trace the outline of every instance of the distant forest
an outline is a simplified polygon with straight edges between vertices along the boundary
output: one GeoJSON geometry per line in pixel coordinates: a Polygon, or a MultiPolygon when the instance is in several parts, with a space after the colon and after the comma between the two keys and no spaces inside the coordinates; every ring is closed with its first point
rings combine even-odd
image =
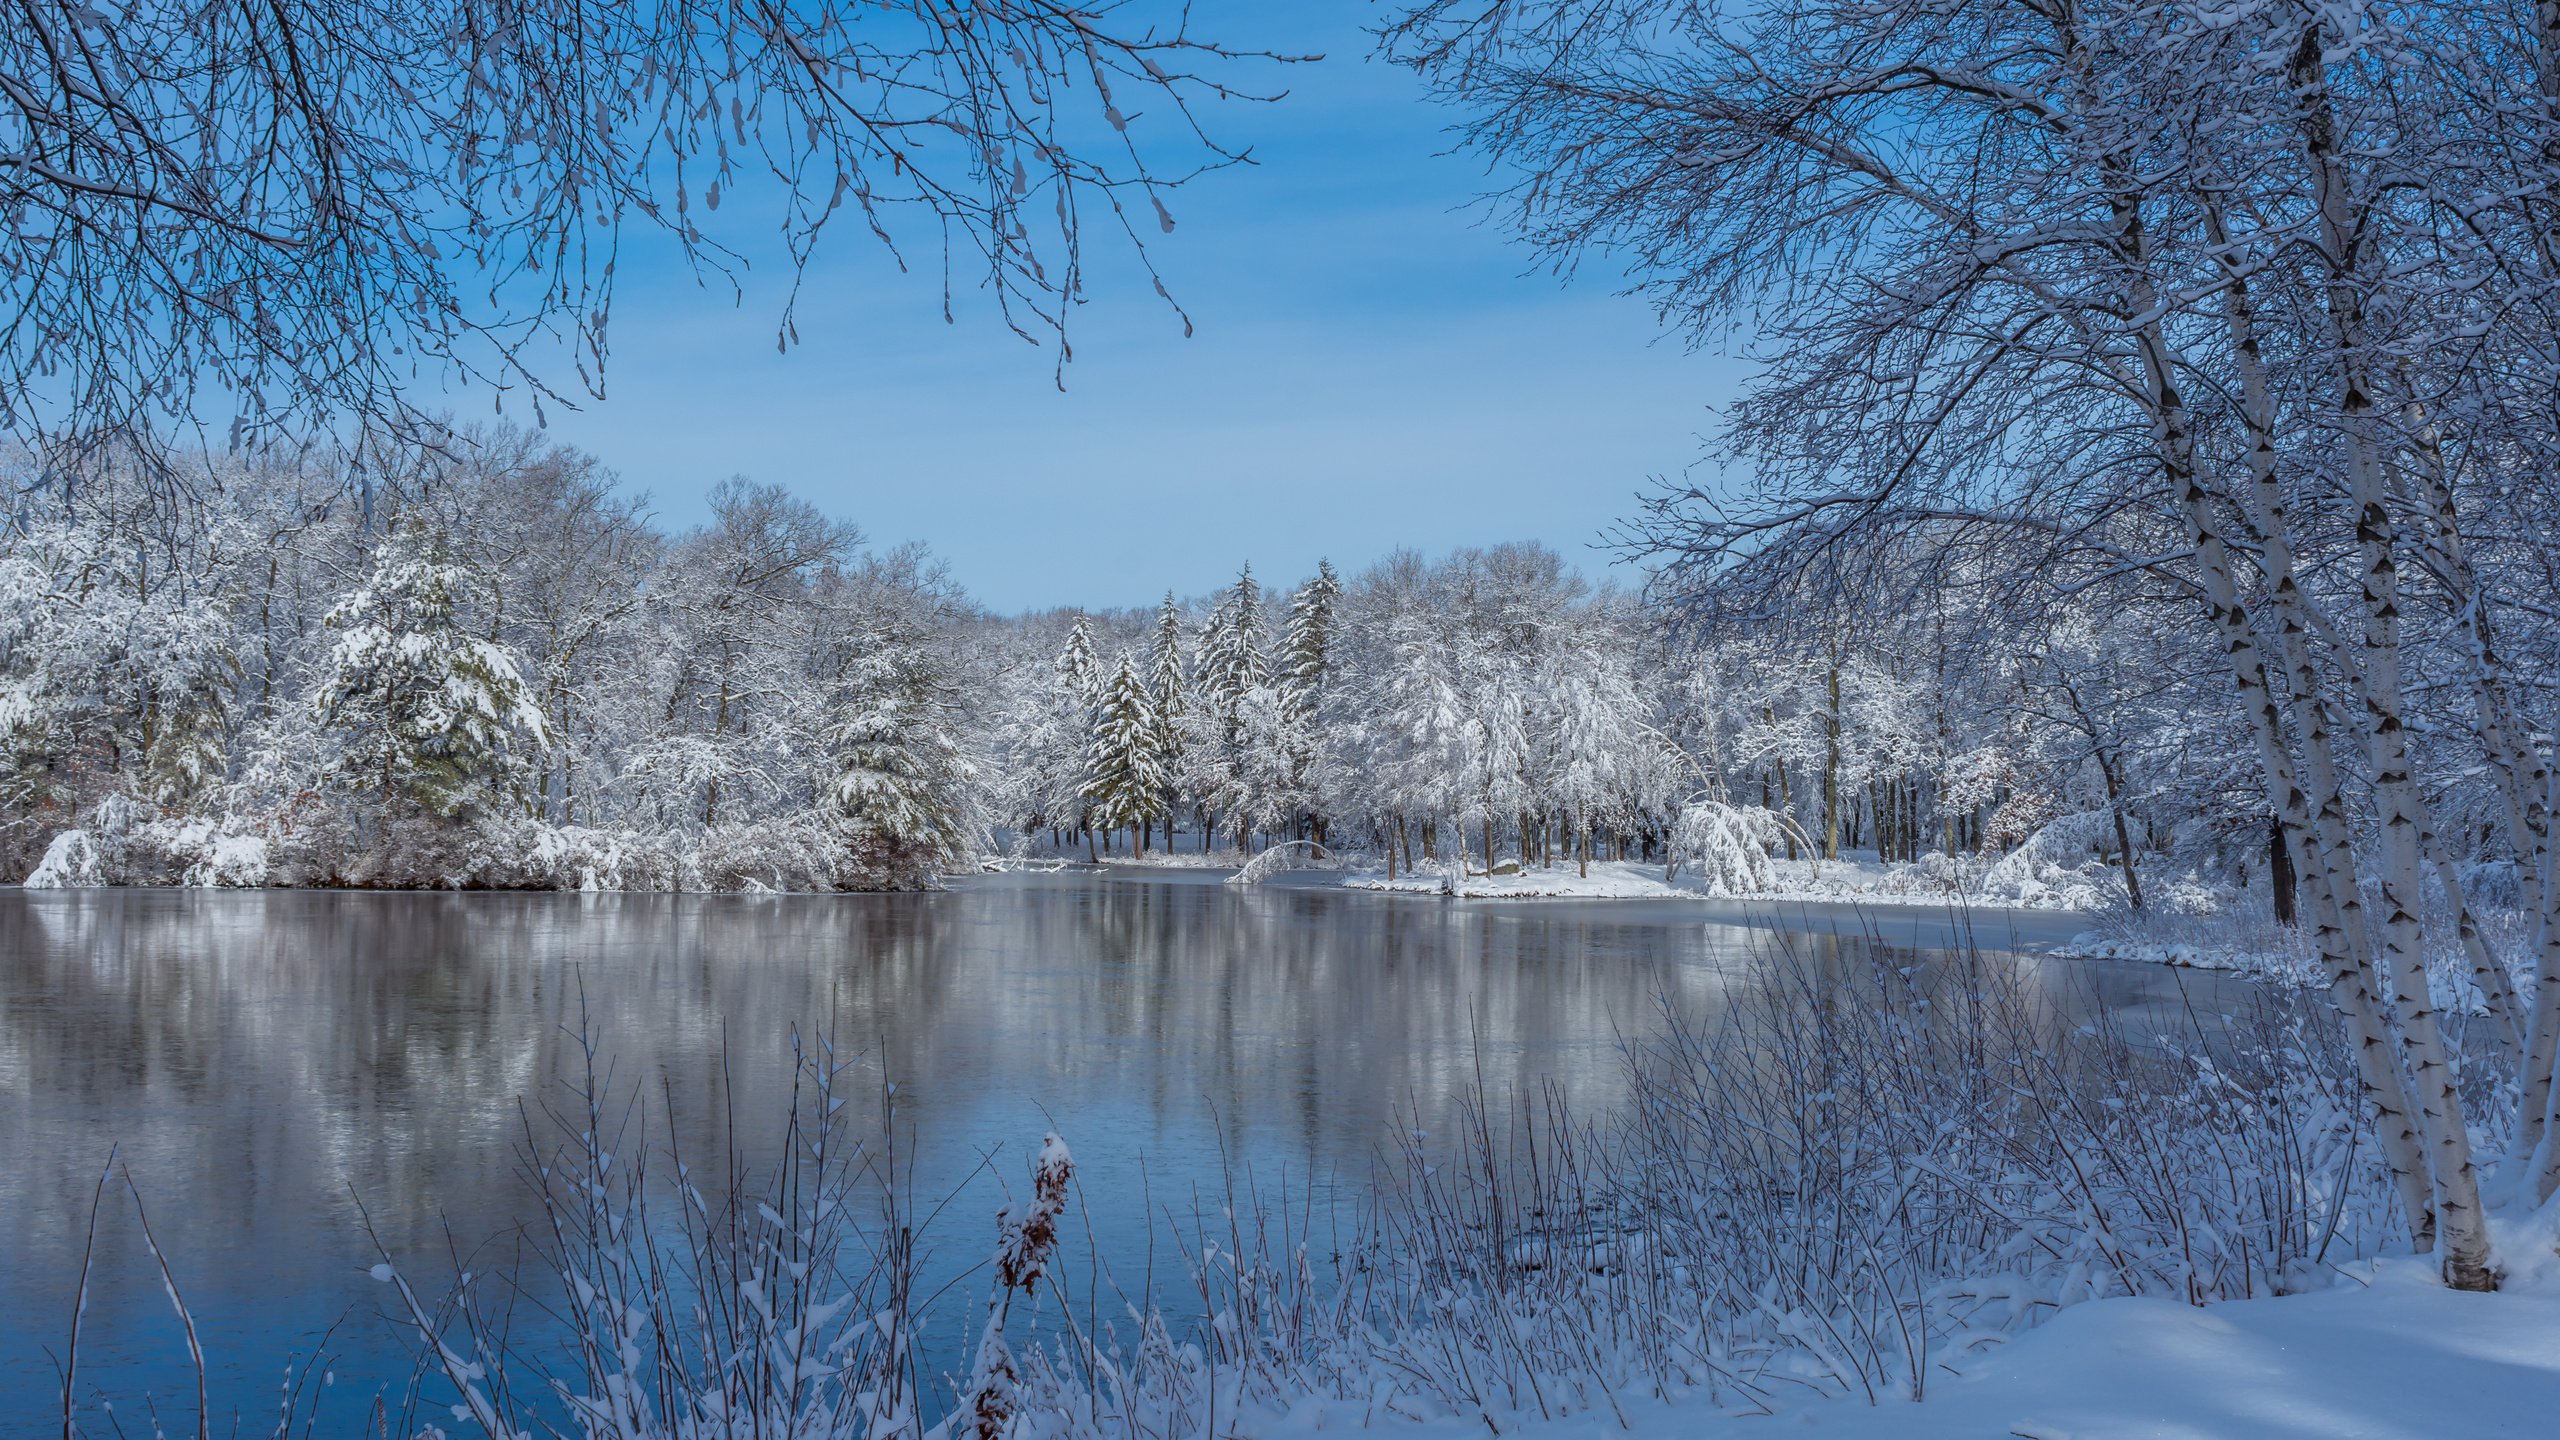
{"type": "Polygon", "coordinates": [[[2185,612],[2096,590],[2080,605],[2006,606],[2003,586],[1948,584],[1947,556],[1911,555],[1891,605],[1812,608],[1736,623],[1587,580],[1553,550],[1530,542],[1430,557],[1400,551],[1358,572],[1267,584],[1243,566],[1231,587],[1146,610],[987,614],[919,547],[884,549],[776,485],[724,482],[699,528],[668,532],[593,459],[522,432],[495,429],[344,470],[233,465],[181,508],[132,464],[104,466],[12,518],[0,554],[6,863],[18,875],[133,883],[427,885],[677,889],[909,888],[1013,852],[1125,857],[1171,849],[1253,852],[1284,841],[1394,870],[1639,860],[1749,891],[1768,857],[1868,854],[1948,891],[2079,901],[2232,889],[2269,870],[2269,827],[2207,629],[2185,612]]]}

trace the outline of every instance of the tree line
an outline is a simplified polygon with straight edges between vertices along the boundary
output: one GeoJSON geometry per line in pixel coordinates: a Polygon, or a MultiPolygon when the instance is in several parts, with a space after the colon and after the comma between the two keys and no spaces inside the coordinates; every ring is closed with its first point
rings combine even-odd
{"type": "Polygon", "coordinates": [[[1387,558],[1345,579],[1330,566],[1272,593],[1247,569],[1217,594],[1130,611],[987,614],[919,547],[883,550],[779,486],[724,482],[695,528],[666,531],[590,457],[502,428],[374,454],[372,468],[234,466],[219,493],[175,510],[130,470],[109,465],[0,528],[0,830],[15,875],[77,831],[98,876],[143,881],[721,888],[913,886],[1020,846],[1101,858],[1175,848],[1251,853],[1283,842],[1409,871],[1642,862],[1738,891],[1768,886],[1770,860],[1868,855],[1963,890],[2008,854],[2009,898],[2140,896],[2144,869],[2229,891],[2264,865],[2263,816],[2207,743],[2221,699],[2196,680],[2201,651],[2089,612],[2022,645],[1949,596],[1927,627],[1713,633],[1681,628],[1647,595],[1589,583],[1557,552],[1531,543],[1387,558]]]}

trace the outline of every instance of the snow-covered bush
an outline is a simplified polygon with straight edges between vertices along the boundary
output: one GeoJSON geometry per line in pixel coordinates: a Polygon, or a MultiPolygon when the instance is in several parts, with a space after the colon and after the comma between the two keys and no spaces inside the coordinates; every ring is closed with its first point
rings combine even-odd
{"type": "Polygon", "coordinates": [[[2206,916],[2219,914],[2237,898],[2231,886],[2210,880],[2192,870],[2184,870],[2163,879],[2145,882],[2149,905],[2175,914],[2206,916]]]}
{"type": "Polygon", "coordinates": [[[1769,891],[1776,881],[1770,855],[1784,840],[1784,820],[1768,810],[1700,797],[1692,799],[1681,808],[1671,838],[1667,873],[1674,878],[1684,869],[1695,874],[1708,893],[1718,895],[1747,895],[1769,891]]]}
{"type": "Polygon", "coordinates": [[[456,856],[449,883],[476,887],[589,891],[719,892],[813,892],[915,888],[931,881],[934,872],[918,868],[911,854],[883,857],[851,843],[829,817],[813,816],[751,824],[726,824],[669,832],[558,826],[517,818],[476,827],[468,852],[456,856]]]}
{"type": "Polygon", "coordinates": [[[198,887],[260,886],[269,882],[272,870],[269,838],[238,818],[215,819],[156,811],[114,794],[88,812],[86,827],[60,832],[23,883],[30,888],[119,885],[182,885],[198,887]]]}
{"type": "Polygon", "coordinates": [[[2125,894],[2121,878],[2096,857],[2112,838],[2110,817],[2101,810],[2061,816],[2044,824],[1983,873],[1980,892],[1984,899],[2029,908],[2096,909],[2122,903],[2125,894]]]}
{"type": "Polygon", "coordinates": [[[1312,841],[1291,841],[1272,845],[1243,862],[1234,873],[1224,878],[1226,884],[1247,887],[1258,885],[1278,874],[1294,870],[1328,866],[1333,863],[1321,846],[1312,841]]]}
{"type": "Polygon", "coordinates": [[[1940,850],[1929,850],[1910,866],[1915,891],[1953,895],[1966,895],[1976,890],[1987,867],[1980,858],[1967,854],[1949,854],[1940,850]]]}
{"type": "Polygon", "coordinates": [[[24,888],[32,889],[57,889],[101,886],[108,883],[102,858],[96,843],[85,830],[73,829],[57,833],[48,844],[38,864],[23,881],[24,888]]]}
{"type": "Polygon", "coordinates": [[[127,837],[128,866],[137,873],[176,876],[175,883],[201,888],[262,886],[268,883],[272,869],[269,839],[236,817],[219,819],[183,815],[158,817],[133,827],[127,837]]]}

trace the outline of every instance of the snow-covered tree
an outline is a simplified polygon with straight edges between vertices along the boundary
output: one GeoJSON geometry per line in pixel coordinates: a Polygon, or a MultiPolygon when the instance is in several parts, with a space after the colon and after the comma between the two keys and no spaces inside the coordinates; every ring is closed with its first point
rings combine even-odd
{"type": "Polygon", "coordinates": [[[1228,722],[1247,691],[1268,681],[1271,669],[1266,654],[1260,587],[1248,565],[1242,569],[1236,582],[1222,596],[1203,633],[1196,672],[1198,687],[1207,709],[1228,722]]]}
{"type": "Polygon", "coordinates": [[[312,698],[320,719],[337,742],[331,773],[341,788],[450,818],[521,808],[532,761],[549,741],[549,725],[510,651],[462,630],[458,614],[461,574],[438,540],[400,535],[378,548],[369,576],[326,617],[335,638],[322,658],[312,698]]]}
{"type": "Polygon", "coordinates": [[[1248,564],[1218,602],[1200,636],[1199,651],[1193,670],[1195,702],[1186,708],[1187,731],[1181,751],[1186,763],[1185,788],[1210,810],[1211,824],[1237,828],[1237,818],[1222,813],[1235,805],[1243,780],[1244,705],[1248,694],[1269,681],[1260,588],[1248,564]]]}
{"type": "Polygon", "coordinates": [[[1316,575],[1294,593],[1284,627],[1277,679],[1285,728],[1283,743],[1288,761],[1283,789],[1291,793],[1290,805],[1308,814],[1320,840],[1324,826],[1318,802],[1331,737],[1325,710],[1335,615],[1341,596],[1340,582],[1329,562],[1320,559],[1316,575]]]}
{"type": "Polygon", "coordinates": [[[1157,611],[1149,655],[1148,684],[1157,732],[1156,745],[1166,776],[1161,810],[1167,820],[1167,848],[1172,844],[1172,820],[1181,801],[1181,779],[1184,772],[1184,743],[1183,719],[1190,685],[1184,654],[1183,614],[1169,590],[1157,611]]]}
{"type": "Polygon", "coordinates": [[[1090,617],[1079,615],[1056,660],[1056,671],[1062,694],[1062,702],[1090,711],[1102,700],[1109,680],[1097,658],[1090,617]]]}
{"type": "Polygon", "coordinates": [[[822,808],[853,851],[855,866],[866,878],[918,885],[962,862],[975,848],[977,824],[972,769],[934,699],[909,683],[864,687],[826,735],[830,767],[821,792],[822,808]]]}
{"type": "Polygon", "coordinates": [[[1122,654],[1095,709],[1081,793],[1092,824],[1107,834],[1124,828],[1132,831],[1142,852],[1146,847],[1148,828],[1162,816],[1169,774],[1161,748],[1161,732],[1149,687],[1130,656],[1122,654]]]}

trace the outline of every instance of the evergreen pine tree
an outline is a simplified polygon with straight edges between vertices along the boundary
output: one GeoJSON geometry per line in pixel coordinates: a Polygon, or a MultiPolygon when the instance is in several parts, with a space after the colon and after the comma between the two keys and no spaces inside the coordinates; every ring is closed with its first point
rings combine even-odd
{"type": "Polygon", "coordinates": [[[860,687],[824,735],[830,764],[820,794],[822,811],[845,838],[863,882],[918,885],[967,858],[978,824],[972,770],[937,697],[932,675],[899,673],[860,687]]]}
{"type": "Polygon", "coordinates": [[[1312,727],[1326,676],[1336,608],[1342,593],[1338,578],[1328,561],[1320,561],[1317,575],[1294,594],[1285,626],[1279,676],[1294,719],[1312,727]]]}
{"type": "Polygon", "coordinates": [[[1090,620],[1080,614],[1052,665],[1053,682],[1030,749],[1037,795],[1032,818],[1057,830],[1081,831],[1088,821],[1084,789],[1094,716],[1101,699],[1102,679],[1094,652],[1090,620]]]}
{"type": "Polygon", "coordinates": [[[1097,709],[1083,792],[1093,824],[1106,831],[1127,827],[1141,833],[1161,811],[1162,799],[1169,778],[1159,746],[1159,729],[1151,695],[1130,657],[1124,654],[1097,709]]]}
{"type": "Polygon", "coordinates": [[[1089,710],[1102,699],[1105,680],[1095,654],[1089,617],[1079,614],[1056,662],[1056,669],[1063,692],[1070,702],[1080,709],[1089,710]]]}
{"type": "Polygon", "coordinates": [[[1199,700],[1195,746],[1206,748],[1192,756],[1189,769],[1195,792],[1206,805],[1228,810],[1242,786],[1244,767],[1244,707],[1247,695],[1268,680],[1268,666],[1262,649],[1261,593],[1248,564],[1233,587],[1223,595],[1202,635],[1194,686],[1199,700]]]}
{"type": "Polygon", "coordinates": [[[1173,844],[1171,820],[1179,802],[1184,751],[1183,718],[1188,677],[1183,653],[1182,619],[1172,593],[1168,591],[1159,609],[1151,656],[1150,697],[1154,706],[1158,750],[1166,775],[1161,811],[1167,820],[1166,840],[1169,850],[1173,844]]]}
{"type": "Polygon", "coordinates": [[[159,707],[157,731],[151,736],[145,752],[143,779],[147,793],[166,805],[183,806],[204,795],[224,778],[229,754],[229,709],[224,691],[218,685],[210,684],[167,700],[159,707]]]}
{"type": "MultiPolygon", "coordinates": [[[[1311,805],[1324,739],[1321,710],[1336,608],[1341,592],[1338,579],[1329,562],[1320,560],[1317,575],[1294,594],[1285,626],[1279,677],[1286,768],[1285,791],[1311,805]]],[[[1314,837],[1321,842],[1324,830],[1323,817],[1310,812],[1307,816],[1314,837]]]]}
{"type": "Polygon", "coordinates": [[[325,617],[338,637],[323,660],[315,696],[321,720],[341,737],[334,773],[349,790],[374,792],[387,802],[405,800],[443,818],[490,810],[522,785],[533,754],[551,743],[548,723],[507,648],[467,633],[457,621],[457,595],[464,578],[437,541],[419,544],[396,538],[378,549],[368,579],[325,617]]]}
{"type": "Polygon", "coordinates": [[[1199,681],[1210,708],[1231,728],[1237,706],[1247,691],[1266,682],[1270,674],[1262,645],[1261,591],[1248,564],[1220,603],[1204,636],[1199,681]]]}

